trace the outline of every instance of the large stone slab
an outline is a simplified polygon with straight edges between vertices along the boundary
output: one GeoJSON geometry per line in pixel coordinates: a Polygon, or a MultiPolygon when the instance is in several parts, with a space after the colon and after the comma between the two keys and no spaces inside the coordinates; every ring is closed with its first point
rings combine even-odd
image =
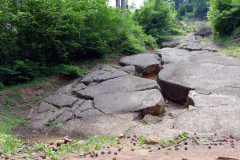
{"type": "Polygon", "coordinates": [[[240,121],[239,117],[240,113],[240,106],[238,105],[231,106],[227,105],[228,106],[216,106],[212,107],[206,106],[202,107],[198,107],[194,110],[189,111],[183,114],[177,118],[173,128],[180,129],[186,132],[207,133],[211,133],[221,135],[231,135],[235,137],[239,137],[240,135],[240,127],[239,129],[240,121]]]}
{"type": "Polygon", "coordinates": [[[161,67],[161,59],[158,55],[154,54],[149,54],[145,53],[147,54],[141,54],[129,56],[124,57],[120,59],[120,64],[124,66],[130,65],[134,65],[136,67],[136,71],[139,73],[142,73],[144,75],[148,74],[157,73],[160,71],[161,67]]]}
{"type": "Polygon", "coordinates": [[[159,90],[155,89],[151,89],[153,90],[140,91],[124,93],[126,92],[119,92],[112,94],[99,95],[94,97],[94,101],[95,107],[106,113],[122,113],[135,112],[145,110],[143,114],[147,114],[147,113],[152,115],[159,114],[163,113],[165,105],[163,97],[159,90]]]}
{"type": "Polygon", "coordinates": [[[83,83],[88,84],[94,82],[101,82],[106,80],[115,78],[123,76],[129,74],[125,72],[124,71],[113,68],[105,67],[103,69],[94,71],[86,75],[81,81],[83,83]]]}
{"type": "Polygon", "coordinates": [[[63,95],[53,95],[46,98],[45,101],[48,103],[58,107],[59,108],[68,107],[72,107],[74,103],[78,101],[78,99],[77,98],[62,94],[63,95]]]}
{"type": "MultiPolygon", "coordinates": [[[[174,52],[170,52],[162,54],[163,60],[167,59],[169,63],[166,65],[164,65],[164,69],[159,73],[158,78],[158,82],[161,88],[162,94],[168,98],[176,102],[181,103],[185,103],[187,99],[188,92],[191,90],[196,90],[202,92],[227,93],[233,95],[240,95],[239,88],[232,87],[236,82],[240,82],[240,75],[237,73],[240,73],[240,62],[236,60],[232,59],[225,60],[227,58],[218,56],[213,53],[207,51],[191,52],[190,51],[190,55],[180,61],[172,62],[168,60],[171,55],[178,54],[174,52]]],[[[161,54],[161,50],[159,53],[161,54]]]]}
{"type": "Polygon", "coordinates": [[[119,92],[130,92],[147,90],[152,89],[159,89],[159,85],[156,82],[156,81],[146,79],[137,77],[130,75],[126,75],[128,76],[124,76],[108,80],[93,86],[90,86],[84,89],[77,92],[77,96],[80,97],[92,99],[94,99],[95,96],[107,94],[111,94],[119,92]]]}
{"type": "Polygon", "coordinates": [[[102,115],[79,119],[74,119],[67,122],[63,124],[58,128],[56,128],[57,132],[70,135],[73,136],[86,136],[90,134],[91,135],[113,135],[124,134],[128,132],[128,130],[137,125],[138,124],[132,120],[138,115],[133,114],[117,115],[107,115],[106,114],[102,115]]]}

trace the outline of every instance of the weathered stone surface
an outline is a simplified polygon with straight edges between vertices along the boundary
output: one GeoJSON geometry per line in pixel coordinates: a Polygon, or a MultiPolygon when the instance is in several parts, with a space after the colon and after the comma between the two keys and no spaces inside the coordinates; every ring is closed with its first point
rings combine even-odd
{"type": "Polygon", "coordinates": [[[67,134],[73,136],[85,136],[90,134],[97,135],[107,135],[105,134],[111,135],[115,135],[124,134],[131,128],[137,125],[137,123],[130,120],[133,118],[131,116],[123,118],[122,116],[114,115],[107,115],[106,114],[102,115],[79,119],[74,119],[67,122],[62,125],[58,128],[56,128],[60,134],[61,133],[67,134]]]}
{"type": "MultiPolygon", "coordinates": [[[[212,92],[216,93],[220,92],[235,95],[240,95],[238,88],[233,88],[233,84],[240,81],[240,76],[235,73],[240,73],[240,64],[238,61],[231,59],[232,60],[227,60],[223,57],[218,56],[213,53],[206,51],[190,52],[192,54],[187,58],[182,60],[175,63],[169,63],[166,65],[164,65],[164,69],[159,73],[158,78],[158,82],[161,88],[162,94],[168,98],[179,103],[185,103],[187,99],[188,92],[195,89],[199,92],[212,92]]],[[[168,56],[164,51],[163,60],[169,58],[171,51],[168,56]]]]}
{"type": "Polygon", "coordinates": [[[72,109],[75,115],[77,116],[81,113],[85,111],[90,109],[94,109],[93,106],[93,101],[89,100],[85,100],[83,103],[79,104],[79,106],[75,108],[76,107],[72,107],[72,109]]]}
{"type": "Polygon", "coordinates": [[[48,97],[44,100],[48,103],[51,104],[60,108],[67,107],[72,107],[73,104],[79,100],[77,98],[65,95],[53,95],[48,97]]]}
{"type": "Polygon", "coordinates": [[[144,115],[148,113],[149,111],[149,114],[160,114],[164,111],[165,103],[164,105],[164,100],[159,90],[155,89],[151,89],[153,90],[140,91],[124,93],[126,92],[119,92],[112,94],[99,95],[94,97],[94,101],[95,107],[106,113],[123,113],[134,112],[144,110],[144,115]]]}
{"type": "Polygon", "coordinates": [[[79,113],[79,114],[76,115],[77,118],[86,118],[93,117],[98,115],[102,115],[105,114],[101,112],[97,109],[92,109],[94,108],[90,109],[89,109],[79,113]]]}
{"type": "Polygon", "coordinates": [[[74,88],[72,92],[75,94],[76,92],[86,88],[86,84],[85,86],[83,83],[78,84],[75,88],[74,88]]]}
{"type": "Polygon", "coordinates": [[[56,94],[64,94],[71,93],[72,85],[73,84],[69,84],[67,85],[66,85],[58,89],[55,93],[56,94]]]}
{"type": "Polygon", "coordinates": [[[159,122],[163,119],[161,117],[155,116],[148,114],[146,115],[145,115],[142,121],[143,123],[147,124],[151,123],[154,124],[159,122]]]}
{"type": "Polygon", "coordinates": [[[190,105],[197,107],[229,107],[233,106],[240,105],[240,97],[236,95],[230,95],[219,93],[209,93],[205,94],[203,93],[199,93],[194,90],[191,90],[188,95],[187,106],[190,105]]]}
{"type": "Polygon", "coordinates": [[[62,113],[62,115],[57,118],[54,122],[55,123],[63,123],[73,118],[73,113],[67,109],[62,113]]]}
{"type": "Polygon", "coordinates": [[[194,36],[190,36],[188,37],[180,38],[165,42],[162,43],[161,47],[164,48],[176,48],[183,49],[191,51],[207,50],[208,51],[216,52],[216,51],[224,49],[223,47],[216,45],[212,42],[211,42],[209,38],[197,39],[196,40],[194,36]]]}
{"type": "Polygon", "coordinates": [[[54,106],[44,102],[41,102],[40,106],[39,104],[38,112],[41,113],[48,111],[57,111],[58,109],[54,106]]]}
{"type": "Polygon", "coordinates": [[[153,144],[160,143],[163,138],[165,144],[167,142],[172,138],[177,137],[179,134],[184,133],[180,130],[172,129],[164,127],[162,127],[162,124],[149,124],[147,125],[138,125],[133,128],[130,130],[129,130],[128,134],[132,135],[136,135],[138,137],[150,137],[145,140],[150,144],[153,144]]]}
{"type": "Polygon", "coordinates": [[[105,81],[96,85],[88,87],[83,90],[77,92],[78,97],[81,97],[93,99],[95,96],[100,95],[107,94],[111,94],[119,92],[130,92],[146,90],[153,89],[159,89],[159,87],[156,81],[146,79],[133,76],[129,75],[125,76],[120,77],[105,81]]]}
{"type": "Polygon", "coordinates": [[[127,66],[121,68],[123,69],[120,69],[130,74],[135,75],[136,71],[136,69],[134,65],[129,65],[127,66]]]}
{"type": "Polygon", "coordinates": [[[240,112],[240,108],[239,104],[234,106],[220,106],[208,107],[210,106],[202,107],[198,107],[194,110],[189,111],[183,114],[177,118],[175,124],[174,123],[174,128],[180,129],[187,132],[210,133],[214,133],[213,134],[217,133],[219,135],[226,135],[239,136],[240,134],[240,129],[239,127],[240,123],[239,116],[240,112]]]}
{"type": "Polygon", "coordinates": [[[39,128],[44,127],[44,125],[48,123],[49,120],[55,118],[63,113],[62,112],[62,111],[57,110],[59,111],[54,110],[56,111],[51,111],[39,114],[37,117],[31,117],[33,118],[32,121],[34,122],[29,125],[30,127],[39,128]]]}
{"type": "Polygon", "coordinates": [[[94,71],[86,75],[81,81],[83,83],[88,84],[94,82],[99,82],[106,81],[106,80],[115,78],[123,76],[129,74],[125,72],[124,71],[113,68],[105,67],[103,69],[94,71]]]}
{"type": "Polygon", "coordinates": [[[147,54],[141,54],[129,56],[124,57],[120,59],[120,64],[124,66],[129,65],[133,65],[136,67],[136,71],[139,73],[142,73],[144,75],[148,74],[157,73],[160,71],[161,67],[161,59],[158,55],[154,54],[149,54],[145,53],[147,54]]]}

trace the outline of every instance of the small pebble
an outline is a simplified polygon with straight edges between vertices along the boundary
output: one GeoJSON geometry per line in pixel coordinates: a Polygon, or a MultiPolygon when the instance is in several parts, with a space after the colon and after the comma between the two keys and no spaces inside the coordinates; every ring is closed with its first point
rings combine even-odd
{"type": "Polygon", "coordinates": [[[136,146],[136,143],[133,143],[134,146],[136,146]]]}
{"type": "Polygon", "coordinates": [[[185,151],[186,150],[189,148],[185,147],[185,151]]]}
{"type": "Polygon", "coordinates": [[[108,151],[107,154],[111,154],[111,151],[108,151]]]}
{"type": "Polygon", "coordinates": [[[176,147],[175,150],[179,150],[180,149],[176,147]]]}
{"type": "Polygon", "coordinates": [[[118,148],[118,151],[121,151],[121,148],[118,148]]]}
{"type": "Polygon", "coordinates": [[[134,149],[131,149],[131,151],[134,151],[134,149]]]}
{"type": "Polygon", "coordinates": [[[211,149],[211,146],[209,146],[208,149],[211,149]]]}
{"type": "Polygon", "coordinates": [[[184,145],[187,145],[188,143],[189,142],[184,142],[184,145]]]}
{"type": "Polygon", "coordinates": [[[116,156],[115,158],[114,156],[113,160],[117,160],[116,156]]]}
{"type": "Polygon", "coordinates": [[[92,157],[94,157],[94,154],[89,155],[92,157]]]}
{"type": "Polygon", "coordinates": [[[103,151],[101,151],[101,154],[105,154],[105,152],[103,151]]]}
{"type": "Polygon", "coordinates": [[[158,150],[161,150],[160,146],[159,148],[158,146],[158,150]]]}
{"type": "Polygon", "coordinates": [[[114,155],[117,155],[119,153],[115,152],[114,151],[114,155]]]}

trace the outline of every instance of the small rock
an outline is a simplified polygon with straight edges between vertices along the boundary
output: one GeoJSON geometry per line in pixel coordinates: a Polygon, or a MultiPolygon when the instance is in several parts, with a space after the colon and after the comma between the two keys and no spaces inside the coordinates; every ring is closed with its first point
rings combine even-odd
{"type": "Polygon", "coordinates": [[[160,146],[159,148],[158,146],[158,150],[161,150],[160,146]]]}
{"type": "Polygon", "coordinates": [[[107,154],[111,154],[111,151],[108,151],[107,154]]]}
{"type": "Polygon", "coordinates": [[[121,151],[121,148],[118,148],[118,151],[121,151]]]}
{"type": "Polygon", "coordinates": [[[116,156],[115,158],[114,156],[113,160],[117,160],[116,156]]]}
{"type": "Polygon", "coordinates": [[[123,138],[124,136],[124,134],[119,134],[118,136],[119,138],[123,138]]]}
{"type": "Polygon", "coordinates": [[[209,146],[208,149],[211,149],[211,146],[209,146]]]}
{"type": "Polygon", "coordinates": [[[134,151],[134,149],[131,149],[131,151],[134,151]]]}
{"type": "Polygon", "coordinates": [[[63,145],[65,141],[63,140],[60,140],[56,141],[58,147],[62,145],[62,143],[63,145]]]}
{"type": "Polygon", "coordinates": [[[198,141],[196,141],[196,145],[200,145],[200,142],[198,141]]]}
{"type": "Polygon", "coordinates": [[[94,157],[94,154],[91,154],[90,157],[94,157]]]}
{"type": "Polygon", "coordinates": [[[103,151],[101,151],[101,154],[105,154],[105,152],[103,151]]]}
{"type": "Polygon", "coordinates": [[[114,151],[114,155],[117,155],[119,153],[115,152],[114,151]]]}
{"type": "Polygon", "coordinates": [[[185,150],[189,149],[187,148],[189,147],[185,147],[185,150]]]}

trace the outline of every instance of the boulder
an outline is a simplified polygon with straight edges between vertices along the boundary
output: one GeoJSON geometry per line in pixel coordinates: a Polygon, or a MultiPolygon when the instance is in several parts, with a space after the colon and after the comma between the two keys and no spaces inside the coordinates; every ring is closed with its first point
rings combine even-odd
{"type": "Polygon", "coordinates": [[[174,52],[170,52],[162,54],[163,60],[167,58],[168,64],[164,65],[164,69],[158,74],[158,78],[157,80],[161,88],[162,94],[168,98],[176,102],[184,104],[187,100],[188,92],[191,90],[196,90],[199,92],[212,92],[216,93],[221,92],[227,93],[231,95],[240,95],[238,88],[231,87],[237,82],[240,82],[240,76],[235,73],[240,73],[240,65],[239,61],[231,59],[227,60],[223,57],[218,56],[213,53],[206,51],[197,51],[195,52],[190,52],[189,56],[186,57],[176,62],[169,60],[170,55],[175,54],[179,54],[174,52]]]}
{"type": "Polygon", "coordinates": [[[46,102],[55,106],[59,108],[68,107],[72,107],[74,103],[75,103],[79,100],[77,98],[62,94],[63,95],[54,95],[50,96],[45,99],[46,102]]]}
{"type": "Polygon", "coordinates": [[[127,75],[129,73],[124,72],[124,71],[113,68],[105,67],[103,69],[94,71],[86,75],[81,81],[82,83],[87,84],[94,82],[98,82],[97,83],[111,79],[112,79],[123,76],[127,75]]]}
{"type": "Polygon", "coordinates": [[[143,114],[143,115],[148,114],[153,114],[151,115],[159,114],[163,113],[165,105],[163,97],[159,90],[155,89],[150,89],[152,90],[139,91],[135,91],[126,93],[124,92],[120,92],[109,94],[98,95],[94,97],[94,101],[95,107],[102,111],[106,113],[114,113],[114,114],[118,113],[139,112],[143,114]]]}
{"type": "Polygon", "coordinates": [[[133,65],[136,67],[136,72],[137,72],[144,75],[155,73],[158,73],[160,71],[161,67],[161,59],[158,55],[154,54],[150,54],[144,53],[146,54],[141,54],[129,56],[124,57],[120,59],[120,64],[124,66],[133,65]]]}
{"type": "Polygon", "coordinates": [[[159,87],[156,81],[146,79],[137,77],[131,75],[128,75],[124,76],[108,80],[93,86],[90,86],[84,89],[77,92],[77,96],[81,98],[90,99],[94,99],[95,96],[107,94],[111,94],[119,92],[130,92],[147,90],[152,89],[159,89],[159,87]]]}

